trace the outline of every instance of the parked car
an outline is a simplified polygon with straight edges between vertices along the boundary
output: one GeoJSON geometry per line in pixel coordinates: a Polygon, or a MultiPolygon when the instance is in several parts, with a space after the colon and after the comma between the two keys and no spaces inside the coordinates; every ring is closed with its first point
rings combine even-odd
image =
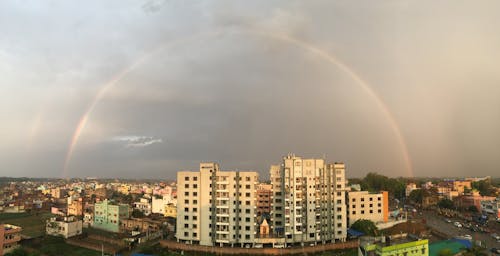
{"type": "Polygon", "coordinates": [[[500,254],[500,249],[495,248],[491,248],[490,250],[491,252],[496,254],[500,254]]]}
{"type": "Polygon", "coordinates": [[[443,220],[448,223],[451,223],[452,221],[450,219],[446,218],[443,220]]]}
{"type": "Polygon", "coordinates": [[[462,228],[462,224],[459,222],[454,222],[454,226],[459,227],[457,228],[462,228]]]}
{"type": "Polygon", "coordinates": [[[491,234],[492,237],[498,241],[500,240],[500,235],[499,235],[495,233],[491,234]]]}

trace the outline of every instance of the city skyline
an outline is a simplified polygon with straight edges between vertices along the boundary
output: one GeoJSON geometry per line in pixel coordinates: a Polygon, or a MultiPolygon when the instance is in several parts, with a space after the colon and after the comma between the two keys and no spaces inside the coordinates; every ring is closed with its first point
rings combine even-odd
{"type": "Polygon", "coordinates": [[[497,176],[499,168],[496,159],[500,151],[500,103],[495,96],[500,95],[500,74],[496,70],[500,49],[498,2],[419,1],[359,3],[335,2],[256,1],[241,3],[212,1],[188,2],[151,0],[139,2],[127,1],[90,1],[78,4],[63,2],[0,2],[0,30],[4,32],[0,44],[0,162],[1,176],[23,177],[77,177],[174,178],[179,170],[195,170],[200,162],[219,162],[223,170],[252,170],[266,178],[270,167],[291,151],[304,157],[323,158],[329,162],[344,162],[351,177],[362,177],[370,171],[389,176],[497,176]]]}

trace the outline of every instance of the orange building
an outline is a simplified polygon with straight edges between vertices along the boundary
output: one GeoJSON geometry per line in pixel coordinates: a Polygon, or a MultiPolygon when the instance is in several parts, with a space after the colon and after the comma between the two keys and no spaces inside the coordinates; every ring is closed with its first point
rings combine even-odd
{"type": "Polygon", "coordinates": [[[19,246],[19,242],[21,239],[20,233],[22,229],[21,227],[16,226],[8,224],[0,224],[0,255],[3,255],[10,252],[19,246]]]}

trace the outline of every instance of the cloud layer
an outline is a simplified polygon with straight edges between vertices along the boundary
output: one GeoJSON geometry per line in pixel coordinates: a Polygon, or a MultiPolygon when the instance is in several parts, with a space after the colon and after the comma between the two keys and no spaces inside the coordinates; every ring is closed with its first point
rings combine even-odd
{"type": "Polygon", "coordinates": [[[391,176],[408,175],[401,146],[391,124],[376,101],[347,74],[320,56],[279,38],[282,34],[319,49],[340,60],[366,81],[380,97],[394,116],[406,142],[416,176],[497,175],[497,158],[500,153],[500,101],[500,75],[497,64],[500,57],[499,2],[417,1],[338,2],[334,1],[149,1],[34,2],[0,2],[0,124],[0,169],[3,176],[61,176],[69,145],[81,119],[103,86],[130,69],[98,102],[83,129],[68,166],[68,176],[147,177],[174,178],[177,170],[196,169],[199,161],[219,161],[224,169],[252,169],[267,177],[269,165],[278,162],[285,153],[291,152],[308,157],[325,157],[330,161],[346,161],[349,176],[361,176],[372,170],[391,176]]]}

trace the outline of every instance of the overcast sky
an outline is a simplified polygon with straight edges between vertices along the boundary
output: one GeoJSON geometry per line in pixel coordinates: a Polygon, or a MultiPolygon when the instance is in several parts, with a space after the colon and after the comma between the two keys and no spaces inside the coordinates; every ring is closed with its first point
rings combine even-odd
{"type": "Polygon", "coordinates": [[[500,134],[500,1],[263,1],[0,1],[0,176],[75,177],[173,178],[178,170],[197,170],[200,161],[217,161],[224,170],[257,170],[266,178],[271,164],[279,163],[289,151],[305,157],[326,157],[327,161],[346,162],[348,177],[360,177],[371,171],[390,176],[499,176],[500,134]],[[77,132],[82,117],[87,117],[85,125],[77,132]]]}

